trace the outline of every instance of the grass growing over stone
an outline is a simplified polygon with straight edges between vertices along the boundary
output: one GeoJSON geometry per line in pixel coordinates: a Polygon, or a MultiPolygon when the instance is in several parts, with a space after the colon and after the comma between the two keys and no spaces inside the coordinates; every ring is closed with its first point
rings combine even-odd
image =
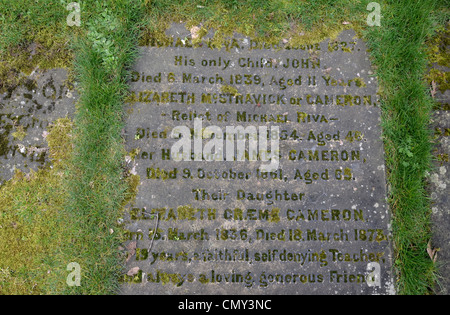
{"type": "Polygon", "coordinates": [[[123,202],[127,197],[127,186],[122,166],[124,152],[121,134],[123,126],[123,102],[127,89],[127,69],[134,59],[139,26],[141,29],[141,44],[147,44],[152,40],[164,42],[164,31],[170,22],[186,22],[188,28],[197,24],[203,30],[214,29],[217,44],[235,31],[270,42],[286,39],[292,43],[317,42],[336,35],[345,28],[354,28],[368,40],[380,82],[383,111],[383,127],[387,161],[390,203],[394,217],[393,227],[398,291],[403,294],[428,294],[435,278],[435,267],[425,250],[431,236],[429,203],[425,191],[425,172],[429,170],[431,157],[429,118],[432,103],[423,80],[426,61],[422,43],[436,28],[434,9],[446,9],[445,1],[424,0],[407,2],[399,1],[382,1],[382,26],[370,29],[365,25],[369,0],[264,1],[254,0],[233,0],[197,1],[191,0],[145,0],[145,8],[140,6],[140,1],[127,0],[82,2],[82,27],[67,28],[65,4],[73,1],[56,1],[0,0],[0,89],[20,84],[21,73],[31,72],[37,65],[41,68],[64,66],[70,67],[75,54],[75,70],[81,93],[74,128],[69,121],[58,121],[48,138],[55,157],[54,167],[27,176],[20,174],[1,188],[0,203],[0,294],[57,293],[99,294],[115,292],[121,267],[120,251],[121,232],[117,225],[123,202]],[[66,265],[71,262],[78,262],[82,269],[81,287],[65,286],[66,265]],[[142,14],[147,14],[146,27],[141,27],[142,14]],[[74,155],[69,155],[72,141],[75,145],[74,155]]]}
{"type": "MultiPolygon", "coordinates": [[[[119,247],[122,240],[118,220],[122,214],[121,209],[128,196],[129,181],[122,166],[124,159],[123,141],[121,134],[123,127],[123,100],[127,91],[128,68],[134,59],[136,50],[141,8],[139,1],[120,0],[116,1],[98,1],[82,4],[82,27],[68,30],[65,24],[68,13],[64,1],[49,1],[39,2],[19,1],[17,8],[13,3],[7,8],[2,6],[1,32],[11,32],[9,41],[2,40],[2,75],[12,76],[11,80],[3,81],[5,89],[20,84],[19,74],[35,62],[25,50],[20,54],[6,47],[17,47],[18,51],[30,42],[38,42],[39,32],[48,33],[48,41],[66,38],[66,48],[73,50],[76,59],[68,64],[74,71],[81,96],[77,105],[72,142],[64,144],[63,152],[67,152],[65,170],[60,170],[58,162],[54,163],[53,168],[40,171],[25,178],[21,174],[1,188],[0,222],[2,235],[0,265],[0,294],[27,294],[56,293],[79,294],[105,294],[117,292],[119,275],[122,269],[119,247]],[[67,264],[77,262],[81,268],[81,286],[66,286],[67,264]],[[24,59],[24,64],[8,63],[9,59],[24,59]],[[23,8],[19,13],[19,3],[23,8]],[[73,143],[73,152],[69,149],[73,143]]],[[[55,62],[62,57],[54,54],[51,61],[55,62]]]]}
{"type": "Polygon", "coordinates": [[[444,7],[444,2],[428,0],[409,2],[386,1],[382,28],[369,30],[366,35],[371,50],[371,54],[377,67],[377,73],[382,89],[381,95],[383,112],[383,137],[385,145],[389,200],[393,216],[393,242],[395,254],[394,266],[397,273],[397,289],[400,294],[427,294],[432,292],[436,278],[436,268],[427,253],[427,245],[431,238],[431,217],[430,203],[426,193],[426,175],[431,165],[431,131],[429,127],[430,116],[433,103],[424,79],[427,64],[424,41],[432,35],[438,25],[434,19],[435,11],[444,7]]]}
{"type": "Polygon", "coordinates": [[[200,36],[205,35],[209,29],[214,29],[214,39],[219,47],[225,37],[232,36],[235,31],[255,39],[253,40],[269,43],[279,43],[281,39],[287,39],[293,44],[299,44],[315,42],[319,42],[327,38],[336,36],[345,28],[361,29],[365,24],[367,14],[366,7],[370,0],[342,0],[338,1],[330,0],[300,1],[274,0],[269,1],[251,0],[215,0],[209,1],[179,0],[175,1],[167,0],[157,0],[153,1],[146,1],[148,17],[147,26],[144,30],[140,44],[145,45],[153,41],[163,43],[165,38],[164,31],[171,22],[185,22],[188,29],[193,26],[201,26],[200,36]]]}
{"type": "Polygon", "coordinates": [[[60,0],[31,1],[26,0],[0,0],[0,92],[14,87],[23,83],[23,78],[37,68],[42,69],[47,69],[60,67],[71,68],[73,57],[73,52],[70,46],[71,35],[79,30],[67,26],[66,19],[68,12],[65,8],[70,1],[60,0]]]}
{"type": "Polygon", "coordinates": [[[122,240],[118,220],[122,214],[122,203],[126,196],[127,189],[123,168],[124,154],[122,134],[123,124],[123,105],[127,89],[128,69],[134,60],[136,53],[140,6],[139,1],[121,0],[119,1],[103,1],[92,8],[96,12],[87,24],[87,34],[77,42],[75,68],[81,94],[76,115],[76,138],[71,171],[72,175],[69,181],[69,198],[64,210],[74,227],[76,243],[64,247],[65,260],[79,263],[83,273],[81,286],[67,287],[66,293],[89,294],[102,294],[113,293],[117,288],[118,278],[122,269],[119,247],[122,240]]]}
{"type": "Polygon", "coordinates": [[[50,149],[50,155],[53,160],[53,167],[26,174],[18,171],[13,178],[0,188],[0,250],[1,254],[0,263],[0,294],[47,294],[54,283],[55,274],[59,245],[70,240],[69,231],[60,216],[68,195],[67,187],[63,185],[68,175],[68,162],[71,150],[73,124],[68,118],[57,120],[49,130],[47,137],[50,149]]]}

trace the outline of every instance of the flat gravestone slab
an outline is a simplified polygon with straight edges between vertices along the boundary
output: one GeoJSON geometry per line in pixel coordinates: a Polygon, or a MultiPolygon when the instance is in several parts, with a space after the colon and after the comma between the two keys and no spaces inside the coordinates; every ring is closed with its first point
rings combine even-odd
{"type": "Polygon", "coordinates": [[[380,111],[377,100],[377,81],[373,75],[365,44],[351,31],[344,31],[337,40],[296,47],[260,47],[249,39],[236,37],[220,50],[210,48],[206,39],[200,48],[190,48],[185,29],[177,28],[171,47],[142,47],[132,78],[126,130],[126,146],[133,160],[130,166],[141,178],[136,201],[128,206],[124,222],[129,239],[127,245],[130,252],[121,290],[126,294],[394,294],[391,268],[390,217],[386,202],[384,158],[380,128],[380,111]],[[246,140],[247,156],[238,153],[239,141],[246,140]],[[170,137],[174,129],[187,133],[182,137],[170,137]],[[185,142],[185,155],[175,155],[185,142]]]}
{"type": "Polygon", "coordinates": [[[48,154],[48,146],[44,136],[49,125],[58,118],[73,117],[75,110],[75,102],[77,94],[72,85],[67,82],[67,71],[63,69],[54,69],[42,72],[35,71],[25,80],[26,84],[8,92],[0,94],[0,185],[12,178],[16,169],[28,173],[31,169],[35,171],[40,167],[47,165],[50,161],[48,154]]]}

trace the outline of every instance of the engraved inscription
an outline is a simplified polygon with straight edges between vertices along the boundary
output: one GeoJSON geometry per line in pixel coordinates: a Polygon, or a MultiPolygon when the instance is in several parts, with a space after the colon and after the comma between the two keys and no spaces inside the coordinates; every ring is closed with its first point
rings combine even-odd
{"type": "Polygon", "coordinates": [[[137,241],[136,255],[126,263],[128,268],[139,267],[138,274],[121,276],[123,292],[184,294],[188,293],[219,294],[347,294],[383,294],[392,292],[389,214],[386,204],[383,151],[380,135],[380,112],[377,95],[377,81],[372,75],[365,44],[347,30],[335,40],[295,47],[258,44],[246,38],[234,38],[227,41],[224,48],[218,50],[207,40],[198,48],[176,36],[162,47],[157,43],[140,49],[140,57],[132,73],[126,132],[127,148],[140,183],[135,201],[128,206],[124,221],[128,242],[137,241]],[[377,266],[381,276],[371,271],[377,266]],[[275,167],[265,169],[264,164],[275,167]]]}

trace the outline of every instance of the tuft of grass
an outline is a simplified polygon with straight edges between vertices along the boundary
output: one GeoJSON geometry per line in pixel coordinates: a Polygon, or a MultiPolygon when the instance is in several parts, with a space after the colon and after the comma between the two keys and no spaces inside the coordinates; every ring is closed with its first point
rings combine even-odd
{"type": "Polygon", "coordinates": [[[431,147],[432,133],[429,127],[430,115],[433,103],[424,80],[427,63],[424,42],[434,32],[433,15],[436,2],[432,0],[421,0],[407,3],[386,0],[383,13],[382,27],[368,30],[365,34],[374,62],[377,66],[377,75],[382,88],[381,99],[382,106],[383,136],[386,154],[387,178],[390,189],[388,195],[393,217],[393,231],[395,258],[395,268],[397,275],[397,293],[419,295],[432,293],[436,276],[435,266],[427,253],[427,245],[431,237],[430,206],[426,191],[426,175],[431,166],[431,147]]]}
{"type": "Polygon", "coordinates": [[[71,175],[69,181],[69,196],[63,212],[65,217],[71,222],[74,244],[66,243],[62,250],[65,262],[76,262],[81,266],[82,272],[81,287],[66,287],[63,292],[73,294],[109,294],[118,289],[118,279],[123,267],[119,247],[122,240],[122,233],[117,221],[122,215],[122,203],[126,197],[127,187],[123,172],[124,150],[121,134],[123,127],[123,103],[128,90],[127,81],[129,74],[128,70],[135,58],[141,10],[139,1],[124,0],[112,1],[97,3],[92,10],[97,12],[86,26],[86,35],[76,42],[76,53],[75,70],[81,94],[76,115],[75,136],[75,147],[71,162],[71,175]]]}

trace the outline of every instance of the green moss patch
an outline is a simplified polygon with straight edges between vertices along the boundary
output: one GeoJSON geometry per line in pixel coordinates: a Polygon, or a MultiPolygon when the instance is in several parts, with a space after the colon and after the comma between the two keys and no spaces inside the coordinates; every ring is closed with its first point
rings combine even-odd
{"type": "Polygon", "coordinates": [[[353,28],[358,32],[365,27],[367,15],[366,7],[370,1],[347,0],[339,1],[324,0],[310,1],[294,1],[278,0],[262,2],[257,0],[234,1],[230,0],[201,1],[187,0],[171,1],[167,0],[147,1],[148,20],[140,41],[141,45],[153,45],[164,46],[172,41],[164,34],[172,22],[179,22],[186,23],[186,28],[192,32],[192,28],[197,27],[192,43],[194,46],[199,43],[202,37],[207,34],[207,30],[213,30],[211,47],[221,48],[224,42],[236,32],[252,38],[256,43],[274,44],[287,43],[294,47],[306,44],[318,43],[327,38],[334,38],[345,29],[353,28]]]}
{"type": "Polygon", "coordinates": [[[70,47],[73,34],[79,33],[80,29],[68,27],[66,23],[67,12],[66,7],[66,1],[55,0],[35,1],[20,0],[14,1],[0,0],[0,31],[1,35],[0,40],[0,93],[12,89],[26,81],[26,76],[36,69],[46,69],[63,67],[70,68],[72,64],[73,53],[70,47]]]}
{"type": "Polygon", "coordinates": [[[65,186],[67,157],[71,150],[72,133],[72,122],[68,119],[58,119],[50,128],[47,138],[50,148],[50,153],[54,160],[53,167],[26,174],[18,171],[13,178],[0,188],[0,237],[2,241],[0,245],[0,294],[46,294],[54,275],[56,253],[61,242],[67,242],[66,233],[60,220],[59,215],[67,197],[67,190],[65,186]]]}

